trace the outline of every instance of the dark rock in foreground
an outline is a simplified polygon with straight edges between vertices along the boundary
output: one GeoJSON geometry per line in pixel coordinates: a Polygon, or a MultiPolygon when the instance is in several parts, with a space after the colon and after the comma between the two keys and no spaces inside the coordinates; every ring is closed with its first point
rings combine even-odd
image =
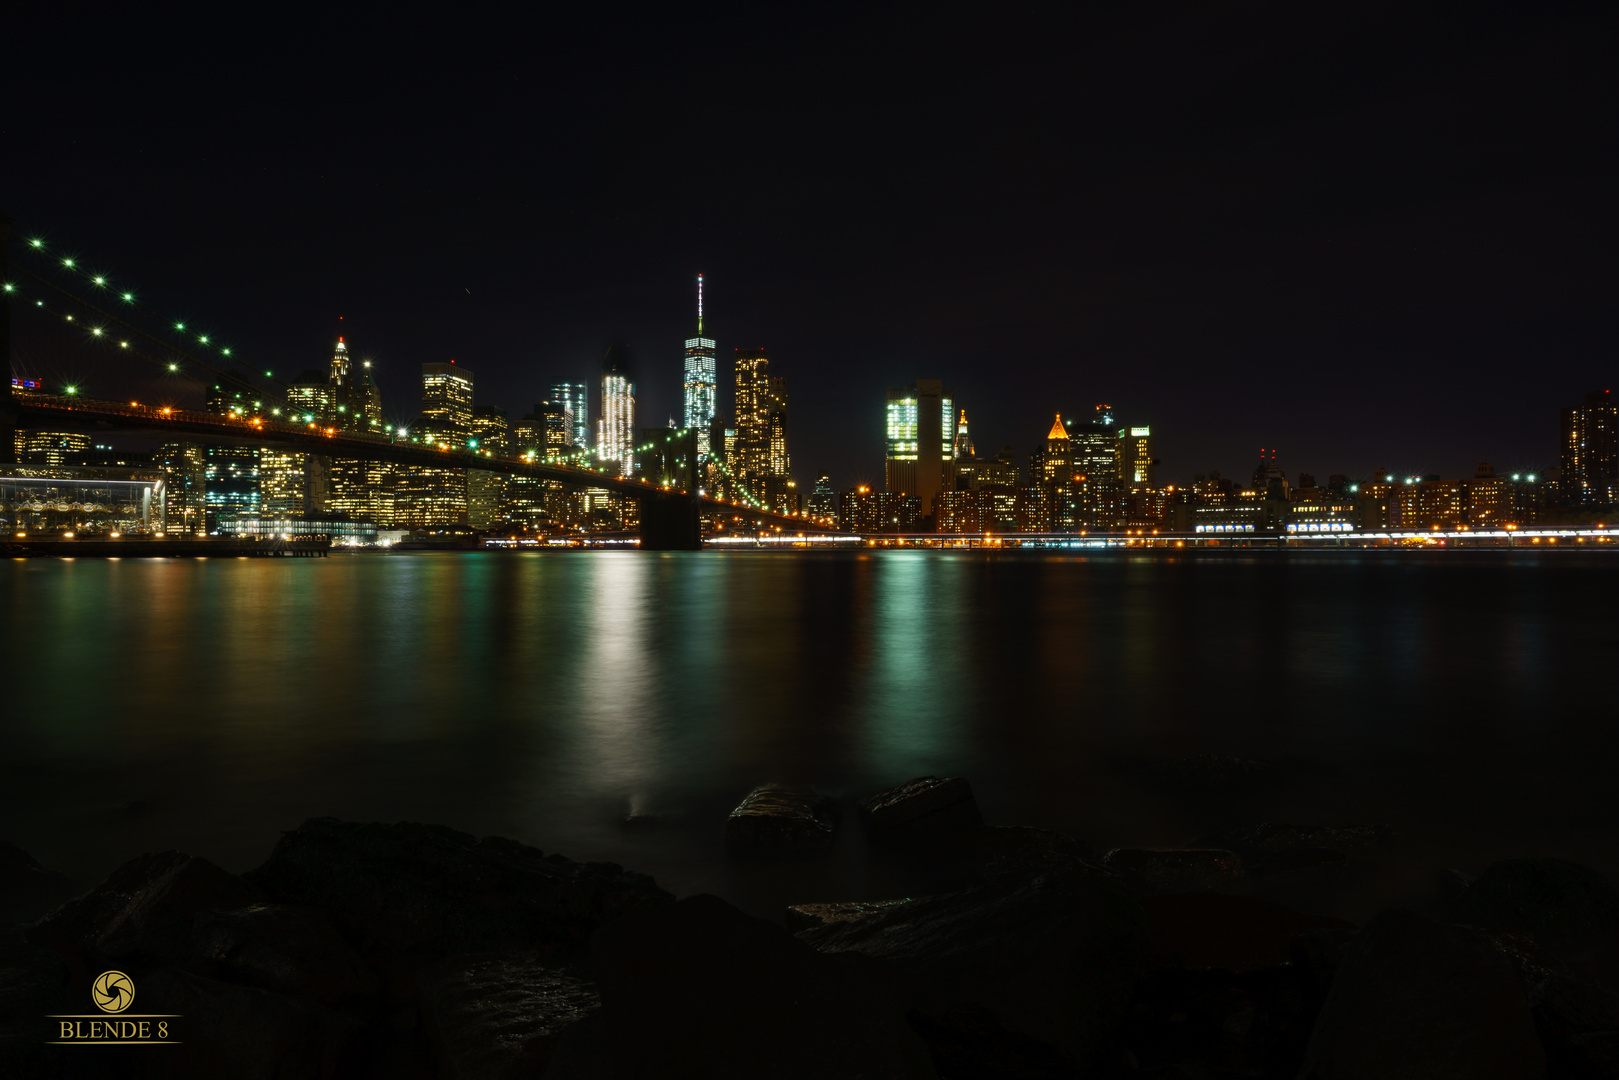
{"type": "Polygon", "coordinates": [[[1300,1080],[1428,1080],[1439,1077],[1472,1080],[1532,1080],[1546,1075],[1546,1061],[1528,1007],[1509,962],[1462,931],[1408,911],[1392,909],[1377,916],[1363,928],[1347,950],[1310,1039],[1300,1080]]]}
{"type": "Polygon", "coordinates": [[[1107,1045],[1126,1008],[1132,984],[1143,969],[1146,944],[1145,919],[1138,901],[1075,867],[1039,875],[1001,875],[951,895],[911,900],[853,921],[828,923],[797,935],[825,953],[859,953],[879,960],[898,982],[901,1004],[930,1041],[941,1076],[1050,1075],[1053,1067],[1069,1070],[1087,1068],[1107,1045]]]}
{"type": "Polygon", "coordinates": [[[71,894],[72,886],[66,875],[47,868],[14,844],[0,840],[0,925],[39,916],[71,894]]]}
{"type": "Polygon", "coordinates": [[[837,922],[847,922],[856,920],[897,905],[910,902],[910,897],[885,901],[853,901],[792,905],[786,909],[786,923],[793,932],[837,922]]]}
{"type": "Polygon", "coordinates": [[[457,952],[518,951],[556,957],[581,951],[591,932],[626,911],[673,900],[647,875],[625,871],[615,864],[580,863],[502,838],[477,838],[438,825],[362,823],[319,817],[282,836],[266,863],[244,876],[276,902],[319,907],[364,954],[387,953],[407,971],[457,952]]]}
{"type": "Polygon", "coordinates": [[[42,1017],[63,1011],[63,993],[69,982],[69,964],[55,951],[26,942],[20,934],[0,933],[0,1077],[50,1076],[55,1074],[55,1050],[44,1044],[41,1037],[42,1017]]]}
{"type": "Polygon", "coordinates": [[[1561,954],[1587,953],[1619,942],[1619,894],[1604,876],[1579,864],[1560,858],[1506,860],[1492,865],[1467,886],[1451,904],[1448,915],[1451,922],[1491,931],[1529,932],[1541,946],[1561,954]]]}
{"type": "Polygon", "coordinates": [[[334,1003],[366,996],[377,990],[376,981],[365,968],[361,958],[318,909],[290,905],[258,904],[243,908],[205,912],[195,917],[192,946],[200,973],[231,982],[334,1003]]]}
{"type": "Polygon", "coordinates": [[[513,1080],[545,1073],[561,1042],[572,1030],[598,1013],[601,1002],[594,986],[552,967],[533,954],[482,954],[455,956],[420,971],[415,978],[417,998],[439,1076],[445,1080],[513,1080]]]}
{"type": "Polygon", "coordinates": [[[193,933],[198,916],[213,910],[245,907],[264,899],[256,888],[206,860],[175,851],[141,855],[117,868],[106,880],[38,921],[31,937],[40,943],[80,951],[94,962],[153,964],[181,962],[195,956],[193,933]]]}
{"type": "Polygon", "coordinates": [[[359,1025],[350,1017],[305,1001],[264,990],[225,983],[167,968],[139,981],[137,1007],[143,1012],[176,1014],[174,1036],[182,1045],[169,1048],[142,1048],[151,1056],[140,1061],[153,1075],[201,1080],[225,1077],[253,1080],[294,1077],[330,1080],[359,1074],[364,1054],[359,1025]]]}
{"type": "Polygon", "coordinates": [[[773,924],[746,916],[719,898],[704,895],[627,915],[599,930],[591,945],[600,981],[605,1037],[600,1040],[612,1058],[612,1076],[624,1080],[683,1078],[756,1077],[811,1080],[833,1077],[884,1079],[934,1076],[925,1046],[895,1006],[881,972],[857,957],[821,955],[773,924]]]}
{"type": "Polygon", "coordinates": [[[789,785],[769,784],[752,790],[731,813],[726,823],[725,844],[727,852],[734,857],[748,859],[802,858],[823,855],[830,851],[834,832],[834,824],[827,804],[813,789],[789,785]]]}
{"type": "Polygon", "coordinates": [[[1103,860],[1105,865],[1123,875],[1146,892],[1239,891],[1247,887],[1247,876],[1241,859],[1228,850],[1195,848],[1165,849],[1122,848],[1109,851],[1103,860]]]}
{"type": "Polygon", "coordinates": [[[874,833],[890,838],[900,838],[982,826],[982,817],[968,781],[959,777],[941,779],[925,775],[872,796],[860,802],[860,816],[874,833]]]}
{"type": "Polygon", "coordinates": [[[1357,931],[1353,923],[1334,918],[1308,914],[1262,898],[1204,893],[1154,895],[1142,899],[1151,940],[1150,959],[1154,966],[1191,970],[1223,970],[1238,974],[1284,966],[1295,962],[1300,938],[1322,931],[1333,931],[1347,939],[1357,931]]]}

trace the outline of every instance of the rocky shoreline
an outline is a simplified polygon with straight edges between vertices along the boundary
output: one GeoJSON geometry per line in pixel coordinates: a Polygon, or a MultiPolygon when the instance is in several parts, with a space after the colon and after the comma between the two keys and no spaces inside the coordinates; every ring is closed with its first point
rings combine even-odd
{"type": "MultiPolygon", "coordinates": [[[[1209,835],[1187,848],[1090,851],[1072,838],[1040,828],[986,825],[966,779],[921,777],[861,800],[857,818],[874,846],[954,869],[954,888],[922,897],[806,898],[773,921],[751,917],[715,895],[676,899],[646,875],[433,825],[310,820],[282,837],[262,866],[239,875],[179,851],[137,856],[87,893],[53,907],[67,883],[15,848],[0,843],[0,912],[14,924],[0,946],[0,1076],[519,1078],[761,1077],[974,1078],[1619,1078],[1619,893],[1595,871],[1558,859],[1498,862],[1474,880],[1450,873],[1445,918],[1395,908],[1357,925],[1251,894],[1255,880],[1327,887],[1398,840],[1387,827],[1259,824],[1209,835]],[[49,1015],[87,1012],[91,982],[109,968],[128,974],[143,1012],[179,1016],[182,1048],[47,1046],[49,1015]]],[[[823,858],[834,842],[837,816],[814,789],[768,784],[746,795],[726,823],[725,850],[737,861],[823,858]]]]}

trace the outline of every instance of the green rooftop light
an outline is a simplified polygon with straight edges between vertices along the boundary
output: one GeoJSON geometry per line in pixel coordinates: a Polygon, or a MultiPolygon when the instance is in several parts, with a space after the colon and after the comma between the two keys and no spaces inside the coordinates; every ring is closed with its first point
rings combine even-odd
{"type": "Polygon", "coordinates": [[[122,299],[126,302],[133,302],[133,297],[132,293],[125,292],[127,293],[122,294],[122,299]]]}
{"type": "Polygon", "coordinates": [[[77,392],[77,387],[70,385],[64,387],[64,390],[67,395],[75,395],[77,392]]]}
{"type": "Polygon", "coordinates": [[[63,265],[70,268],[74,266],[74,259],[68,258],[63,260],[63,265]]]}
{"type": "Polygon", "coordinates": [[[182,331],[186,328],[183,323],[176,323],[176,329],[182,331]]]}
{"type": "Polygon", "coordinates": [[[95,284],[100,286],[105,284],[105,278],[98,276],[93,279],[95,284]]]}
{"type": "Polygon", "coordinates": [[[32,247],[39,248],[43,247],[43,241],[39,239],[34,239],[30,241],[32,247]]]}

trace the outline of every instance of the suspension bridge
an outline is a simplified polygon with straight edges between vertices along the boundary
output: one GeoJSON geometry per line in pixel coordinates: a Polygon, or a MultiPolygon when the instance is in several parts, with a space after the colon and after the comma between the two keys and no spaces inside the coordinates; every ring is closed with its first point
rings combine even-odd
{"type": "MultiPolygon", "coordinates": [[[[699,549],[706,522],[745,522],[758,529],[793,534],[827,533],[833,525],[801,514],[778,513],[745,497],[731,500],[563,461],[501,455],[471,446],[420,443],[398,438],[391,428],[386,434],[279,418],[259,412],[225,414],[129,401],[96,400],[73,392],[17,391],[7,379],[0,394],[0,464],[15,461],[14,433],[18,428],[87,428],[99,434],[142,434],[226,444],[281,448],[294,452],[418,467],[474,469],[558,483],[565,488],[603,490],[636,500],[641,548],[655,550],[699,549]]],[[[257,370],[208,337],[192,332],[181,347],[161,339],[119,308],[136,306],[133,294],[109,288],[105,278],[76,269],[73,259],[58,260],[88,291],[88,296],[63,286],[33,268],[10,265],[10,222],[0,215],[0,273],[7,303],[0,305],[0,355],[10,371],[11,320],[14,310],[32,310],[82,328],[87,346],[107,349],[132,362],[158,364],[172,373],[182,369],[263,401],[276,396],[259,385],[257,370]]]]}

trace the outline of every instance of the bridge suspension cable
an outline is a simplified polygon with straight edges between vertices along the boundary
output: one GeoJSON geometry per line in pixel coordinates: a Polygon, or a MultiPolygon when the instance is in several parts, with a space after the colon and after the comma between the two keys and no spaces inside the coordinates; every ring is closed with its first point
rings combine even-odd
{"type": "MultiPolygon", "coordinates": [[[[42,288],[63,297],[104,321],[104,325],[97,326],[88,320],[82,322],[69,313],[47,303],[43,298],[36,296],[32,307],[58,317],[69,323],[88,328],[91,337],[96,340],[112,341],[117,338],[119,350],[140,357],[173,373],[185,373],[184,367],[197,368],[214,378],[227,382],[258,397],[263,396],[260,387],[236,373],[222,370],[179,349],[120,317],[102,309],[25,268],[13,268],[42,288]],[[133,345],[130,339],[141,339],[167,355],[162,356],[133,345]],[[111,335],[105,332],[107,323],[116,324],[126,332],[121,335],[111,335]]],[[[8,297],[27,300],[26,294],[13,283],[6,282],[4,291],[8,297]]]]}
{"type": "MultiPolygon", "coordinates": [[[[260,388],[250,381],[260,377],[258,371],[233,354],[231,347],[213,341],[211,336],[189,328],[183,320],[167,320],[130,291],[120,291],[107,276],[84,269],[77,258],[58,255],[50,250],[42,239],[28,240],[23,249],[51,262],[53,268],[66,271],[92,288],[103,291],[118,302],[160,321],[187,341],[186,347],[178,347],[140,329],[121,316],[98,307],[88,300],[64,289],[39,274],[21,267],[14,267],[17,271],[95,311],[100,315],[144,336],[164,348],[170,349],[217,377],[229,380],[239,387],[261,394],[260,388]],[[198,348],[214,353],[241,370],[237,371],[223,370],[198,357],[194,352],[198,348]]],[[[263,371],[263,377],[284,386],[271,371],[263,371]]]]}

